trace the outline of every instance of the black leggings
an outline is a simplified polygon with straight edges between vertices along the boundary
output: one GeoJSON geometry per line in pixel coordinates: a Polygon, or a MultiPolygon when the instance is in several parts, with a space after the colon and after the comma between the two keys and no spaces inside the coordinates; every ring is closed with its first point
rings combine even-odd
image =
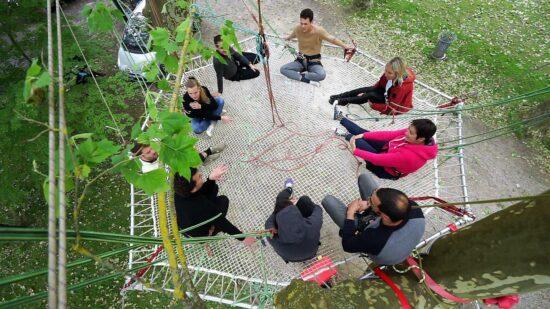
{"type": "MultiPolygon", "coordinates": [[[[229,80],[235,81],[246,80],[255,78],[259,76],[260,74],[259,70],[253,70],[247,65],[242,64],[238,61],[236,61],[237,65],[237,73],[229,80]]],[[[247,52],[243,52],[242,55],[252,64],[256,64],[260,61],[260,57],[254,53],[247,52]]]]}
{"type": "Polygon", "coordinates": [[[363,87],[359,88],[332,96],[334,98],[338,100],[338,105],[357,104],[363,104],[369,101],[375,103],[385,103],[384,90],[380,88],[370,87],[363,87]],[[363,92],[363,95],[359,96],[357,95],[363,92]]]}

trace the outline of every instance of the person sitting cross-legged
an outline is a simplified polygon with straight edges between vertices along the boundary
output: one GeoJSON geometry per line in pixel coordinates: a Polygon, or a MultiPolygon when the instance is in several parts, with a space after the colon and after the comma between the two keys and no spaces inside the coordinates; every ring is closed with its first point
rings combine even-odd
{"type": "Polygon", "coordinates": [[[321,62],[321,57],[322,41],[326,41],[339,46],[346,50],[352,50],[352,46],[345,45],[342,41],[328,33],[323,27],[313,24],[314,13],[311,9],[307,8],[300,11],[300,24],[294,28],[291,34],[284,39],[287,40],[297,39],[299,52],[296,59],[292,62],[283,65],[280,69],[281,74],[291,79],[300,81],[314,85],[319,87],[319,81],[326,79],[326,72],[321,62]]]}
{"type": "MultiPolygon", "coordinates": [[[[218,195],[219,188],[216,182],[220,180],[228,170],[228,166],[221,165],[213,169],[206,182],[204,181],[200,172],[193,168],[191,170],[191,179],[187,180],[178,174],[174,175],[174,201],[176,210],[177,222],[179,228],[184,229],[198,224],[220,215],[220,216],[208,224],[203,225],[186,232],[185,235],[191,237],[213,236],[220,232],[224,232],[231,235],[242,234],[242,232],[226,218],[229,205],[229,199],[224,195],[218,195]]],[[[246,237],[236,238],[248,245],[255,242],[254,238],[246,237]]]]}
{"type": "Polygon", "coordinates": [[[240,54],[231,47],[229,49],[229,55],[222,47],[222,39],[221,35],[216,35],[214,38],[214,42],[217,53],[224,59],[225,64],[215,57],[213,57],[213,66],[216,72],[218,92],[223,94],[223,78],[233,81],[238,81],[252,79],[257,77],[261,74],[258,69],[253,65],[260,61],[260,57],[253,53],[247,52],[243,52],[240,54]]]}
{"type": "Polygon", "coordinates": [[[212,96],[207,87],[201,85],[197,79],[193,77],[189,77],[185,85],[187,90],[183,97],[183,107],[187,116],[191,118],[191,126],[195,134],[199,134],[205,131],[208,136],[212,136],[215,123],[220,120],[225,123],[231,122],[232,118],[223,114],[224,100],[219,96],[212,96]]]}
{"type": "Polygon", "coordinates": [[[303,196],[298,199],[292,196],[293,189],[292,188],[293,183],[290,178],[285,183],[285,189],[277,195],[274,210],[265,223],[265,228],[269,230],[273,236],[267,240],[277,253],[286,262],[298,262],[308,260],[314,257],[317,253],[320,244],[319,240],[322,223],[322,208],[314,203],[308,196],[303,196]]]}
{"type": "Polygon", "coordinates": [[[327,195],[320,203],[337,226],[341,227],[342,245],[344,251],[352,253],[360,252],[368,255],[371,260],[380,265],[393,265],[403,262],[421,240],[425,230],[425,220],[422,209],[413,207],[417,204],[411,200],[401,191],[390,188],[379,188],[378,184],[370,174],[362,173],[358,179],[358,183],[360,194],[360,199],[354,200],[347,207],[342,201],[331,195],[327,195]]]}
{"type": "Polygon", "coordinates": [[[434,123],[428,119],[414,119],[407,128],[391,131],[369,131],[362,128],[348,119],[343,117],[340,122],[349,132],[340,132],[337,128],[334,132],[338,135],[343,136],[349,141],[354,155],[366,161],[366,168],[380,178],[396,180],[416,171],[426,164],[427,161],[436,158],[438,151],[438,146],[433,137],[437,129],[434,123]]]}

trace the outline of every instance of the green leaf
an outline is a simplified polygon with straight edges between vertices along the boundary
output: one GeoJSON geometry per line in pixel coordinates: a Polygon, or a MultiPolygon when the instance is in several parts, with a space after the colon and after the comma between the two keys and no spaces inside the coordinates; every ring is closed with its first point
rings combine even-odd
{"type": "Polygon", "coordinates": [[[137,122],[136,122],[132,128],[131,133],[131,139],[135,140],[142,131],[141,128],[141,123],[137,122]]]}
{"type": "Polygon", "coordinates": [[[143,189],[147,195],[151,195],[155,193],[164,192],[168,191],[170,188],[167,181],[167,177],[168,175],[165,169],[160,168],[155,170],[145,173],[136,177],[132,183],[138,188],[143,189]]]}
{"type": "Polygon", "coordinates": [[[82,10],[81,13],[84,17],[88,17],[90,15],[92,11],[92,7],[89,5],[85,5],[82,10]]]}
{"type": "Polygon", "coordinates": [[[213,53],[213,56],[222,63],[225,64],[227,64],[226,60],[217,52],[213,53]]]}
{"type": "Polygon", "coordinates": [[[189,119],[181,113],[177,112],[162,111],[159,115],[160,122],[164,131],[169,135],[176,134],[181,132],[188,133],[190,129],[189,119]]]}
{"type": "Polygon", "coordinates": [[[31,77],[30,76],[34,77],[39,75],[42,69],[40,65],[38,63],[38,59],[33,59],[31,66],[27,69],[27,77],[31,77]]]}
{"type": "Polygon", "coordinates": [[[186,18],[183,22],[179,24],[175,31],[176,31],[176,42],[180,43],[184,41],[185,40],[186,32],[187,28],[189,27],[190,19],[188,18],[186,18]]]}
{"type": "Polygon", "coordinates": [[[103,2],[97,2],[95,8],[88,14],[87,18],[88,22],[88,26],[91,32],[105,32],[113,29],[113,23],[110,11],[103,2]]]}
{"type": "Polygon", "coordinates": [[[38,78],[34,83],[34,87],[39,88],[41,88],[49,85],[51,80],[50,76],[49,76],[48,72],[44,71],[38,78]]]}
{"type": "Polygon", "coordinates": [[[164,62],[164,64],[167,70],[171,73],[176,73],[178,69],[178,58],[174,57],[176,56],[168,55],[170,56],[167,56],[164,62]]]}
{"type": "Polygon", "coordinates": [[[92,137],[93,135],[93,133],[80,133],[82,134],[77,134],[72,136],[70,139],[71,142],[76,143],[77,140],[82,139],[88,139],[92,137]]]}
{"type": "Polygon", "coordinates": [[[170,91],[171,89],[169,82],[166,80],[162,79],[158,81],[157,86],[160,89],[164,91],[170,91]]]}
{"type": "Polygon", "coordinates": [[[149,32],[154,44],[158,46],[163,47],[164,49],[168,49],[166,47],[169,43],[169,39],[170,35],[169,31],[165,28],[157,27],[149,32]]]}
{"type": "MultiPolygon", "coordinates": [[[[200,52],[202,58],[206,60],[209,60],[214,54],[214,50],[207,47],[203,47],[200,52]]],[[[218,55],[219,57],[219,54],[218,55]]]]}
{"type": "Polygon", "coordinates": [[[149,90],[146,94],[147,112],[148,110],[149,115],[152,120],[157,121],[158,119],[158,110],[156,106],[156,99],[158,99],[158,94],[150,91],[149,90]]]}
{"type": "Polygon", "coordinates": [[[176,3],[176,5],[180,7],[180,8],[185,10],[189,7],[189,3],[187,1],[183,0],[177,0],[176,3]]]}
{"type": "Polygon", "coordinates": [[[76,152],[79,162],[93,166],[102,162],[109,157],[117,153],[120,148],[120,146],[114,144],[110,141],[106,139],[96,142],[90,139],[88,139],[76,147],[77,151],[76,152]]]}
{"type": "Polygon", "coordinates": [[[172,137],[168,137],[163,140],[159,154],[159,158],[165,163],[174,171],[183,175],[191,167],[198,167],[202,162],[198,153],[194,148],[197,139],[185,134],[179,134],[172,137]]]}
{"type": "Polygon", "coordinates": [[[87,179],[91,171],[91,168],[87,165],[83,164],[76,167],[74,172],[76,177],[80,179],[87,179]]]}
{"type": "Polygon", "coordinates": [[[159,68],[156,61],[153,62],[145,68],[145,76],[148,82],[152,82],[156,80],[160,72],[159,68]]]}

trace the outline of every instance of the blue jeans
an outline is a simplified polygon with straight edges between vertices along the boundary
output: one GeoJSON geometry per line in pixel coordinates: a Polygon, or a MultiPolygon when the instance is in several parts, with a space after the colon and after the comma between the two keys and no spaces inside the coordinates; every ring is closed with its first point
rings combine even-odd
{"type": "MultiPolygon", "coordinates": [[[[192,118],[191,121],[191,125],[194,133],[198,134],[203,132],[206,131],[209,126],[213,120],[206,119],[192,118]]],[[[223,110],[224,102],[223,98],[219,97],[215,97],[215,99],[218,105],[217,109],[212,113],[217,116],[221,116],[223,110]]]]}
{"type": "MultiPolygon", "coordinates": [[[[371,140],[366,140],[362,138],[355,141],[355,146],[359,149],[373,153],[380,153],[385,145],[388,143],[379,141],[371,140]]],[[[355,135],[365,133],[369,131],[362,128],[348,119],[344,118],[339,122],[343,126],[348,130],[349,134],[345,137],[348,141],[355,135]]],[[[366,162],[366,168],[380,178],[387,179],[395,180],[399,178],[399,176],[395,176],[387,172],[384,168],[385,167],[377,166],[367,161],[366,162]]]]}
{"type": "MultiPolygon", "coordinates": [[[[355,142],[356,147],[363,150],[373,153],[380,153],[382,149],[386,143],[378,141],[373,140],[357,139],[355,142]]],[[[349,133],[345,138],[349,141],[354,135],[362,134],[370,131],[362,128],[345,117],[341,119],[340,124],[346,128],[349,133]]]]}

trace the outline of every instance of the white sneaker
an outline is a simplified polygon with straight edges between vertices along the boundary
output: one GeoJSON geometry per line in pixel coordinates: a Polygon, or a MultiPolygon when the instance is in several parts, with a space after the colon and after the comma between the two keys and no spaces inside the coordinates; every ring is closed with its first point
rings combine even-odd
{"type": "Polygon", "coordinates": [[[338,116],[342,114],[342,113],[343,112],[339,111],[338,106],[338,101],[334,101],[333,105],[332,103],[333,111],[333,120],[338,120],[338,116]]]}
{"type": "Polygon", "coordinates": [[[207,136],[212,137],[213,131],[215,126],[215,122],[211,122],[211,123],[205,132],[207,136]]]}
{"type": "Polygon", "coordinates": [[[227,110],[226,109],[222,109],[222,115],[227,113],[227,110]]]}
{"type": "Polygon", "coordinates": [[[335,135],[338,136],[343,137],[347,136],[348,132],[344,130],[337,127],[334,127],[333,130],[335,135]]]}
{"type": "Polygon", "coordinates": [[[319,87],[320,87],[320,82],[316,81],[311,81],[308,83],[314,86],[319,87]]]}

